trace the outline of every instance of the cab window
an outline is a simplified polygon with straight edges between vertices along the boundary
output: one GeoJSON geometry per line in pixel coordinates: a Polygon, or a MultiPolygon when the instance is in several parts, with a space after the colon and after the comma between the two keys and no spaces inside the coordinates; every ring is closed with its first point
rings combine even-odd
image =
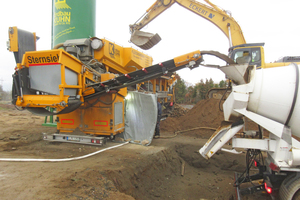
{"type": "Polygon", "coordinates": [[[234,59],[233,57],[234,62],[237,62],[237,58],[244,56],[243,55],[243,51],[237,51],[234,55],[234,59]]]}
{"type": "Polygon", "coordinates": [[[256,62],[261,60],[260,55],[261,57],[260,52],[259,50],[255,50],[253,51],[252,52],[252,62],[256,62]]]}
{"type": "Polygon", "coordinates": [[[230,57],[237,63],[241,64],[244,63],[248,63],[251,65],[255,65],[258,67],[256,68],[261,68],[261,53],[260,48],[241,48],[243,49],[239,49],[235,50],[232,52],[230,57]]]}

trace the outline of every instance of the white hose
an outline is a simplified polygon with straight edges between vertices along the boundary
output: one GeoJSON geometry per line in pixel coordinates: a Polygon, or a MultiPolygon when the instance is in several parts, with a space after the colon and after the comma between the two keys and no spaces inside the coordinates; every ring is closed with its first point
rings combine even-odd
{"type": "Polygon", "coordinates": [[[0,161],[18,162],[61,162],[72,161],[86,158],[97,154],[105,151],[108,150],[122,146],[129,143],[130,142],[126,142],[124,143],[110,147],[94,152],[93,153],[78,157],[71,158],[57,159],[39,159],[17,158],[0,158],[0,161]]]}

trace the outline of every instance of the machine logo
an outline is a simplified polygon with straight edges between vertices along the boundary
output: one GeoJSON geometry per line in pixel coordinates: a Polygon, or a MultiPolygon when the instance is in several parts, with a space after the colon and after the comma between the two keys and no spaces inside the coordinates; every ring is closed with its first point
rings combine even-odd
{"type": "Polygon", "coordinates": [[[26,57],[29,64],[29,66],[45,64],[49,64],[53,63],[55,64],[59,62],[59,56],[58,54],[54,55],[50,54],[50,55],[43,56],[37,57],[39,56],[34,56],[30,55],[26,57]]]}
{"type": "Polygon", "coordinates": [[[58,9],[71,9],[71,7],[66,4],[66,0],[55,0],[55,8],[58,9]]]}
{"type": "MultiPolygon", "coordinates": [[[[69,11],[56,11],[55,13],[54,22],[55,26],[58,25],[63,25],[67,24],[70,25],[71,21],[71,12],[69,11]]],[[[66,4],[66,0],[55,0],[55,6],[56,10],[65,9],[71,9],[71,7],[66,4]]]]}
{"type": "Polygon", "coordinates": [[[209,19],[210,17],[212,19],[215,15],[214,16],[211,12],[209,15],[209,19]]]}
{"type": "Polygon", "coordinates": [[[114,44],[110,43],[109,44],[109,54],[112,55],[110,56],[114,58],[115,50],[114,44]]]}
{"type": "MultiPolygon", "coordinates": [[[[208,11],[204,9],[199,7],[196,5],[192,3],[191,3],[189,7],[190,9],[196,12],[197,12],[202,15],[207,16],[208,12],[208,11]]],[[[210,13],[209,13],[208,17],[211,19],[215,16],[214,14],[210,13]]]]}

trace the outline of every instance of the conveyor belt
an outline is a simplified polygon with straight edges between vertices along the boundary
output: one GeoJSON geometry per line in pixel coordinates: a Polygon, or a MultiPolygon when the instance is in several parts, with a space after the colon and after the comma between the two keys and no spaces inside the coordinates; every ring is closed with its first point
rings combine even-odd
{"type": "Polygon", "coordinates": [[[199,66],[199,63],[197,63],[193,61],[189,64],[187,65],[176,66],[173,59],[168,61],[167,61],[145,68],[126,74],[121,75],[113,79],[98,83],[96,83],[89,86],[93,87],[95,89],[95,93],[84,97],[85,101],[86,100],[92,99],[96,97],[112,90],[118,90],[122,88],[137,84],[146,81],[157,78],[161,76],[169,74],[170,75],[172,74],[171,73],[186,67],[191,67],[191,65],[195,65],[199,66]]]}
{"type": "Polygon", "coordinates": [[[199,65],[203,60],[202,55],[206,54],[215,56],[223,60],[229,64],[235,63],[234,61],[227,56],[218,52],[212,51],[203,51],[198,58],[191,61],[187,64],[186,63],[181,65],[178,63],[175,64],[175,59],[177,58],[167,61],[138,70],[130,73],[121,75],[113,79],[98,83],[96,83],[89,85],[95,89],[95,93],[85,96],[84,99],[87,100],[92,99],[98,96],[106,93],[112,90],[118,90],[122,88],[137,84],[146,81],[157,78],[164,75],[170,75],[174,72],[186,67],[192,69],[199,66],[199,65]]]}

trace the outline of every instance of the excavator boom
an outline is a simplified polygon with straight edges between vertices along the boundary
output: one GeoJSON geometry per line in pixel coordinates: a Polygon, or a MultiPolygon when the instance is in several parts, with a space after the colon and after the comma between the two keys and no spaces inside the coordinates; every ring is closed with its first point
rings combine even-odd
{"type": "Polygon", "coordinates": [[[204,0],[208,5],[192,0],[157,0],[146,12],[139,20],[132,25],[130,25],[131,36],[130,41],[139,47],[145,50],[149,49],[156,45],[161,39],[159,35],[140,31],[141,29],[170,7],[175,3],[176,3],[203,18],[211,22],[219,28],[226,36],[229,40],[230,47],[246,43],[246,42],[241,29],[239,25],[230,14],[226,11],[221,9],[215,5],[208,0],[204,0]]]}

